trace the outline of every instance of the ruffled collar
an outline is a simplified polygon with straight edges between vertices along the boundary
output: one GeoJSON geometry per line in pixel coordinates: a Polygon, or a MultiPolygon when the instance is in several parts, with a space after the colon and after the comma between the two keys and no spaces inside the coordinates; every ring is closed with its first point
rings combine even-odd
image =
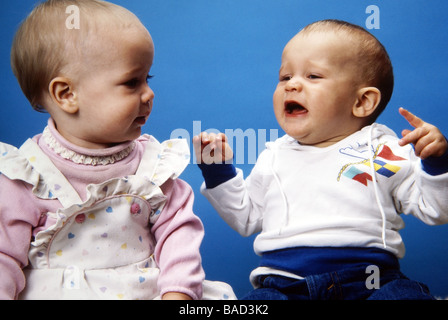
{"type": "Polygon", "coordinates": [[[135,146],[135,142],[133,141],[126,142],[113,147],[102,149],[91,149],[80,147],[69,142],[59,134],[54,125],[54,121],[50,118],[47,126],[42,133],[42,137],[50,149],[63,158],[71,161],[77,164],[92,165],[94,166],[99,165],[105,165],[112,164],[125,158],[132,152],[135,146]]]}

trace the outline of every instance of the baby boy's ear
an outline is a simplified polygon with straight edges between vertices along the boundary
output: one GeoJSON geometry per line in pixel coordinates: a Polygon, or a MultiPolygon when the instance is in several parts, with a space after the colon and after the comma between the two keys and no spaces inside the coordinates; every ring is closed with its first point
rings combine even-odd
{"type": "Polygon", "coordinates": [[[78,112],[78,106],[75,93],[71,82],[68,78],[64,77],[56,77],[50,82],[49,87],[49,94],[54,103],[62,110],[68,113],[73,114],[78,112]]]}
{"type": "Polygon", "coordinates": [[[375,87],[365,87],[358,90],[357,95],[357,99],[353,107],[353,115],[357,117],[362,118],[368,117],[373,114],[379,104],[381,97],[381,92],[375,87]]]}

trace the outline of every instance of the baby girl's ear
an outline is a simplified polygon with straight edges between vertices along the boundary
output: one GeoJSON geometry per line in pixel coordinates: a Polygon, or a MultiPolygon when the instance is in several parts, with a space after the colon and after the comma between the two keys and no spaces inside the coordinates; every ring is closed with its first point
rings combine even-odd
{"type": "Polygon", "coordinates": [[[366,118],[373,114],[377,107],[381,99],[381,92],[375,87],[365,87],[358,90],[357,94],[357,98],[352,111],[354,116],[361,118],[366,118]]]}
{"type": "Polygon", "coordinates": [[[74,93],[73,87],[71,82],[68,78],[62,77],[56,77],[50,82],[49,87],[49,94],[54,103],[61,109],[66,112],[72,114],[78,112],[78,106],[75,91],[74,93]]]}

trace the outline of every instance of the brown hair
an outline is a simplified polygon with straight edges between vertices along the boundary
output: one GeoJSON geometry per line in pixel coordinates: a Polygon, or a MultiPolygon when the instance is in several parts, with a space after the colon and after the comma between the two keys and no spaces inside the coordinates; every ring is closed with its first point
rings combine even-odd
{"type": "Polygon", "coordinates": [[[44,93],[52,79],[62,72],[69,62],[82,55],[82,51],[87,43],[87,39],[91,31],[98,26],[98,21],[126,25],[139,21],[137,17],[123,7],[102,0],[48,0],[37,5],[19,27],[15,35],[11,51],[11,66],[23,92],[35,110],[44,111],[43,101],[44,93]],[[67,8],[73,5],[79,8],[80,18],[80,24],[79,29],[66,27],[66,21],[68,17],[67,8]]]}
{"type": "Polygon", "coordinates": [[[331,19],[314,22],[302,29],[299,33],[305,33],[309,32],[331,30],[336,32],[341,31],[350,35],[356,42],[359,46],[356,61],[359,65],[361,72],[362,81],[364,85],[375,87],[381,92],[381,100],[377,108],[370,118],[370,123],[374,122],[386,107],[392,95],[394,83],[393,67],[389,56],[385,48],[375,36],[363,28],[345,21],[331,19]]]}

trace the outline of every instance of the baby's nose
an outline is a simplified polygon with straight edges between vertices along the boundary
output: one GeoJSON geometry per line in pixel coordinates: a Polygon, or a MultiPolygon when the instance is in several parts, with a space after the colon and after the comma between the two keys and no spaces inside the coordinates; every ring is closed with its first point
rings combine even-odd
{"type": "Polygon", "coordinates": [[[286,86],[286,90],[292,91],[290,90],[295,90],[299,91],[302,90],[302,83],[298,77],[293,77],[287,81],[286,86]]]}
{"type": "Polygon", "coordinates": [[[155,95],[152,89],[147,85],[144,92],[141,97],[142,103],[146,104],[153,100],[155,95]]]}

